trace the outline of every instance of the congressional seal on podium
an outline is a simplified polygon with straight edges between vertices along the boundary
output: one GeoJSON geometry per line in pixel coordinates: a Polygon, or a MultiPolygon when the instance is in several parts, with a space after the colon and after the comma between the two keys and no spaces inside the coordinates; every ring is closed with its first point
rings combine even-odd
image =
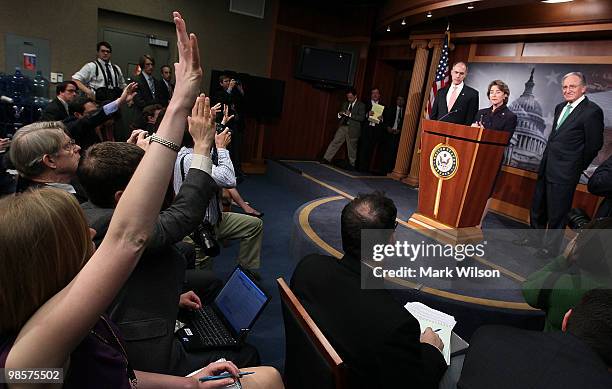
{"type": "Polygon", "coordinates": [[[459,160],[457,151],[452,146],[442,143],[440,143],[434,147],[430,155],[430,166],[434,175],[439,178],[445,180],[452,178],[458,170],[459,160]]]}

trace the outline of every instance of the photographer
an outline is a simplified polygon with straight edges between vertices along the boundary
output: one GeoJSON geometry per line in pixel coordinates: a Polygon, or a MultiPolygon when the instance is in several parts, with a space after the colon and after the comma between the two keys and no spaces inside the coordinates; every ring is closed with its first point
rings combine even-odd
{"type": "Polygon", "coordinates": [[[560,330],[565,312],[577,304],[587,291],[597,288],[612,289],[612,254],[611,245],[605,243],[611,241],[608,235],[612,234],[612,218],[601,218],[588,223],[572,241],[568,244],[563,253],[538,271],[530,275],[522,286],[524,299],[532,307],[541,309],[546,312],[545,331],[560,330]]]}
{"type": "Polygon", "coordinates": [[[595,218],[608,217],[612,216],[612,156],[611,156],[597,168],[589,179],[588,184],[588,191],[594,195],[606,197],[600,205],[595,215],[595,218]]]}
{"type": "Polygon", "coordinates": [[[107,42],[102,41],[97,44],[97,59],[86,64],[76,73],[72,76],[72,80],[76,83],[79,89],[89,98],[100,102],[117,99],[121,94],[126,84],[120,68],[110,62],[112,50],[111,45],[107,42]]]}
{"type": "MultiPolygon", "coordinates": [[[[207,256],[216,256],[219,251],[218,241],[226,239],[240,239],[240,248],[238,256],[238,263],[258,277],[258,270],[260,266],[260,258],[263,235],[263,223],[259,218],[243,214],[231,212],[221,212],[221,189],[216,196],[211,199],[202,224],[196,233],[201,241],[200,245],[207,256]]],[[[222,132],[215,134],[216,156],[214,150],[212,154],[213,163],[212,170],[212,177],[220,188],[232,188],[236,186],[236,178],[233,165],[226,146],[231,142],[232,135],[226,127],[222,132]]],[[[175,163],[174,176],[174,192],[178,193],[189,169],[193,159],[193,140],[186,131],[183,141],[183,146],[179,152],[175,163]]],[[[226,106],[220,130],[232,118],[226,106]]],[[[217,104],[214,108],[219,109],[221,104],[217,104]]]]}
{"type": "Polygon", "coordinates": [[[241,169],[241,151],[243,134],[245,123],[243,112],[244,95],[244,91],[241,81],[226,74],[219,76],[219,87],[212,99],[214,104],[220,104],[229,107],[229,112],[234,118],[229,127],[232,132],[232,143],[229,150],[231,159],[234,167],[238,183],[241,182],[244,176],[241,169]]]}

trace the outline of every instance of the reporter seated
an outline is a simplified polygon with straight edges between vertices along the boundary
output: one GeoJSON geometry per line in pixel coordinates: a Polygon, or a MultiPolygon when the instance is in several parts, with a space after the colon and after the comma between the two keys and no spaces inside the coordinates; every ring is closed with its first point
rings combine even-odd
{"type": "Polygon", "coordinates": [[[76,173],[80,157],[80,148],[69,135],[65,126],[62,122],[37,122],[23,127],[16,132],[11,143],[9,154],[11,161],[19,174],[17,181],[16,193],[20,193],[33,188],[54,187],[72,194],[81,202],[87,201],[87,197],[76,178],[76,173]]]}
{"type": "MultiPolygon", "coordinates": [[[[196,35],[187,35],[184,21],[179,13],[174,12],[180,61],[176,66],[176,87],[168,115],[157,133],[161,139],[151,146],[118,203],[104,241],[96,250],[91,239],[95,231],[89,230],[83,213],[75,199],[66,192],[52,188],[35,189],[21,195],[0,199],[0,340],[0,368],[23,369],[34,367],[64,368],[63,388],[213,388],[220,388],[233,383],[239,372],[231,362],[209,364],[192,377],[170,376],[134,370],[129,362],[122,335],[112,321],[104,313],[136,265],[151,235],[170,177],[176,153],[169,145],[180,143],[182,136],[181,126],[194,102],[202,77],[196,35]],[[219,374],[228,371],[233,377],[204,383],[198,381],[203,376],[219,374]]],[[[243,378],[244,388],[283,388],[277,371],[270,368],[252,368],[257,374],[243,378]]],[[[209,98],[198,97],[198,109],[209,115],[209,98]]],[[[10,388],[22,386],[10,384],[10,388]]]]}
{"type": "Polygon", "coordinates": [[[580,301],[581,297],[589,290],[597,288],[612,288],[612,254],[608,248],[612,239],[612,218],[594,219],[588,223],[568,245],[563,253],[551,261],[541,269],[531,274],[523,284],[522,289],[525,301],[533,307],[541,309],[546,312],[544,331],[560,330],[565,312],[580,301]]]}
{"type": "Polygon", "coordinates": [[[532,388],[543,389],[572,388],[607,389],[612,388],[612,289],[595,289],[586,293],[575,307],[568,310],[563,317],[561,331],[549,332],[530,331],[504,326],[483,326],[474,333],[463,366],[457,388],[466,389],[490,388],[501,389],[532,388]]]}

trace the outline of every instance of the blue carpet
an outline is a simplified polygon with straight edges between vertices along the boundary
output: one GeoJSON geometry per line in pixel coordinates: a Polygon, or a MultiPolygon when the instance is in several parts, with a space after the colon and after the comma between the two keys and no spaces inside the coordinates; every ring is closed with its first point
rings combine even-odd
{"type": "MultiPolygon", "coordinates": [[[[274,366],[282,372],[284,364],[284,331],[276,278],[283,277],[288,283],[299,259],[308,253],[324,251],[303,233],[298,221],[299,213],[313,201],[338,195],[338,190],[352,196],[381,189],[394,201],[398,209],[398,217],[406,221],[416,209],[418,192],[404,184],[382,177],[371,177],[341,170],[313,162],[280,162],[268,161],[267,174],[259,176],[249,176],[239,187],[241,195],[256,209],[264,213],[264,237],[262,251],[262,285],[273,297],[256,323],[247,340],[260,350],[263,364],[274,366]]],[[[538,328],[541,324],[541,312],[530,311],[517,314],[511,310],[483,307],[432,297],[418,291],[394,291],[400,302],[417,299],[456,316],[458,320],[457,331],[467,339],[478,325],[486,323],[505,323],[527,328],[538,328]]],[[[489,213],[483,224],[485,235],[492,244],[492,249],[508,269],[524,276],[541,266],[541,262],[531,260],[530,249],[518,249],[509,243],[525,225],[489,213]]],[[[315,233],[335,250],[341,251],[340,224],[340,211],[348,200],[337,199],[317,206],[312,211],[308,220],[315,233]]],[[[235,241],[214,260],[214,269],[220,277],[226,278],[235,265],[239,245],[235,241]]],[[[495,298],[518,302],[523,301],[515,281],[507,279],[508,290],[496,290],[495,298]]],[[[428,240],[413,230],[399,226],[397,239],[414,240],[428,240]]],[[[490,291],[477,284],[469,288],[474,297],[491,297],[490,291]]]]}

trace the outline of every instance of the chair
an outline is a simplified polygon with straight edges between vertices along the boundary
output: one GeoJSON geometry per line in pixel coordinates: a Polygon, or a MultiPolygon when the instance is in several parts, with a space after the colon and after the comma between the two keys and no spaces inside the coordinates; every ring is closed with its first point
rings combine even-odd
{"type": "Polygon", "coordinates": [[[347,369],[346,365],[320,330],[297,298],[282,278],[278,278],[277,282],[280,294],[285,330],[286,349],[285,360],[285,384],[288,389],[343,389],[348,388],[347,379],[347,369]]]}

